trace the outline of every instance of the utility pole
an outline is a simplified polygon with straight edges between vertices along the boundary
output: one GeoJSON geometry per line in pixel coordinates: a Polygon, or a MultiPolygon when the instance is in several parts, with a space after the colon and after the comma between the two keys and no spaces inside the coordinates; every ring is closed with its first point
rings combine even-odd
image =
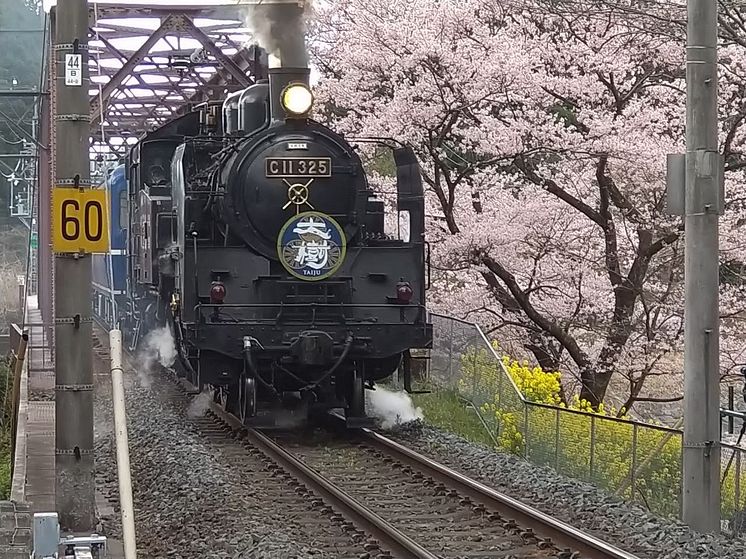
{"type": "Polygon", "coordinates": [[[719,216],[723,211],[723,163],[718,151],[717,0],[688,0],[687,59],[686,75],[687,89],[685,178],[685,328],[683,478],[683,519],[692,528],[701,532],[720,532],[720,503],[719,362],[719,216]]]}
{"type": "Polygon", "coordinates": [[[83,189],[90,188],[89,141],[88,5],[86,0],[58,0],[56,10],[56,31],[52,55],[55,99],[54,121],[56,171],[52,201],[52,238],[55,255],[55,298],[56,488],[56,506],[62,529],[73,532],[91,532],[95,527],[93,432],[93,401],[91,291],[91,260],[89,251],[84,252],[83,231],[89,229],[81,211],[81,204],[85,205],[83,189]]]}

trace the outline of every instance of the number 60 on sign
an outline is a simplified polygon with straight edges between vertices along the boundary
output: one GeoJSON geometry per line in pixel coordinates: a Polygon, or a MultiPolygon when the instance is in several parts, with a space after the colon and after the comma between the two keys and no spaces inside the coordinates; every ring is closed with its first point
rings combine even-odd
{"type": "Polygon", "coordinates": [[[52,210],[52,237],[53,251],[59,253],[107,253],[109,249],[109,233],[108,214],[106,200],[106,191],[97,189],[81,190],[77,188],[63,188],[57,187],[53,189],[52,210]]]}

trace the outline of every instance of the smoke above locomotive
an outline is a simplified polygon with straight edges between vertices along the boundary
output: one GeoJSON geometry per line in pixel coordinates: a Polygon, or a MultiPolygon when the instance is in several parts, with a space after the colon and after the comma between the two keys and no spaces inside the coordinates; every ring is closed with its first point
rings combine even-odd
{"type": "Polygon", "coordinates": [[[306,29],[306,22],[312,11],[312,1],[301,1],[289,3],[265,3],[246,6],[245,22],[247,27],[251,30],[254,40],[261,47],[272,57],[278,60],[280,65],[286,67],[308,67],[309,59],[305,43],[306,29]]]}

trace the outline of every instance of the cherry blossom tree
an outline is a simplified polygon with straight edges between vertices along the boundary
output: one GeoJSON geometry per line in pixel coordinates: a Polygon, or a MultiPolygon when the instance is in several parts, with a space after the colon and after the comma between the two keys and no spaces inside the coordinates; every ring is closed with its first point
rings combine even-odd
{"type": "MultiPolygon", "coordinates": [[[[627,410],[637,401],[667,401],[680,398],[680,394],[658,398],[644,391],[646,379],[680,370],[680,363],[670,357],[680,351],[683,338],[683,219],[665,213],[665,154],[684,152],[685,96],[685,6],[675,3],[544,0],[342,0],[318,8],[312,27],[314,63],[323,72],[318,94],[324,105],[321,115],[347,134],[397,138],[415,148],[427,187],[428,237],[433,246],[434,284],[428,301],[439,311],[475,318],[504,343],[519,341],[546,369],[560,369],[574,375],[581,398],[596,406],[603,401],[614,375],[628,388],[622,402],[627,410]]],[[[723,282],[723,375],[742,362],[740,343],[744,305],[741,263],[746,261],[740,230],[744,219],[744,122],[746,115],[746,28],[738,16],[724,41],[721,91],[723,120],[721,140],[727,163],[728,207],[722,222],[722,256],[729,279],[723,282]]]]}

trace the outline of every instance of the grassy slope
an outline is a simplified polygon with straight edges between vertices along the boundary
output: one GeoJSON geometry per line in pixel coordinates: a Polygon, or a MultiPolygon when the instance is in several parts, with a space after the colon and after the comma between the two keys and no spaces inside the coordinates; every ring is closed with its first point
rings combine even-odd
{"type": "Polygon", "coordinates": [[[459,399],[455,392],[445,391],[440,391],[429,394],[413,395],[413,401],[416,406],[422,408],[426,420],[433,425],[447,431],[461,436],[470,441],[494,448],[494,444],[474,410],[466,406],[463,400],[459,399]]]}
{"type": "MultiPolygon", "coordinates": [[[[19,310],[17,274],[25,274],[25,256],[27,237],[27,231],[20,226],[0,232],[0,332],[7,332],[9,322],[20,318],[19,310]]],[[[0,355],[0,405],[7,404],[5,409],[0,409],[0,499],[7,499],[9,494],[11,481],[10,476],[11,459],[10,452],[10,417],[6,410],[10,410],[10,402],[6,402],[5,394],[8,377],[8,363],[5,355],[0,355]]]]}
{"type": "MultiPolygon", "coordinates": [[[[10,430],[10,418],[8,414],[3,411],[2,416],[2,424],[0,424],[0,499],[7,499],[10,493],[11,479],[11,458],[10,453],[11,449],[10,430]]],[[[6,360],[0,360],[0,403],[5,402],[6,385],[8,378],[8,368],[6,360]]],[[[11,396],[8,391],[8,398],[11,396]]]]}

